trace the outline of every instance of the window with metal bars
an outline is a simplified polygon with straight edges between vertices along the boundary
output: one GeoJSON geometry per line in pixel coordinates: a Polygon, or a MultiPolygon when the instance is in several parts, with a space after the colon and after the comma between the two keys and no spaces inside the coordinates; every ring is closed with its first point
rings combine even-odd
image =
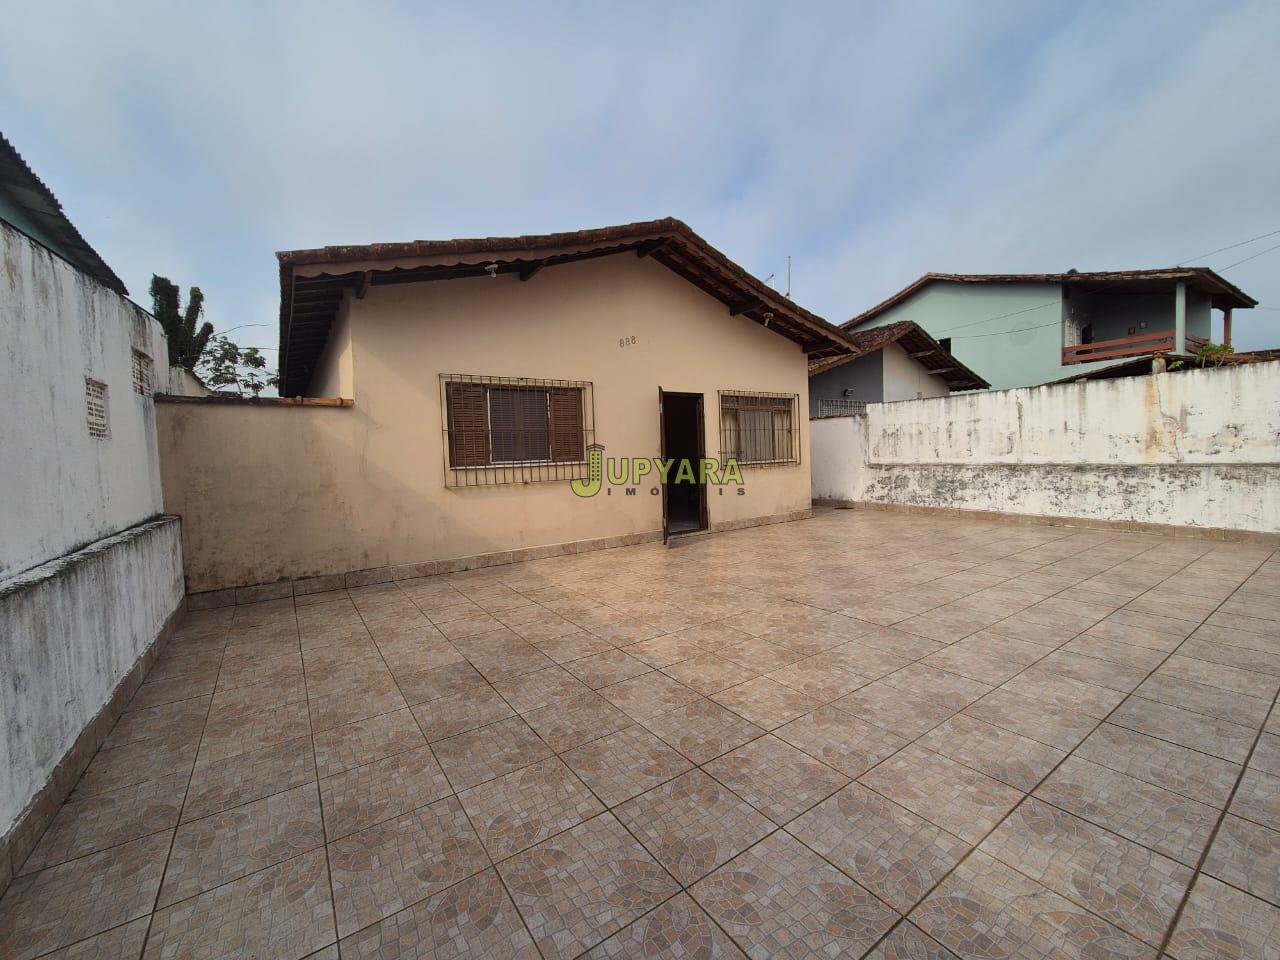
{"type": "Polygon", "coordinates": [[[88,432],[91,437],[102,439],[110,438],[109,424],[108,391],[107,384],[86,376],[85,381],[86,408],[88,432]]]}
{"type": "Polygon", "coordinates": [[[576,478],[585,475],[586,446],[593,442],[591,387],[589,382],[451,375],[441,377],[446,479],[447,486],[462,486],[576,478]]]}
{"type": "Polygon", "coordinates": [[[799,432],[796,416],[798,395],[739,391],[721,391],[719,395],[720,413],[720,449],[722,462],[732,458],[743,464],[774,464],[799,462],[799,432]]]}
{"type": "Polygon", "coordinates": [[[134,391],[144,397],[152,397],[154,388],[153,367],[152,359],[146,354],[135,349],[132,353],[132,383],[134,391]]]}

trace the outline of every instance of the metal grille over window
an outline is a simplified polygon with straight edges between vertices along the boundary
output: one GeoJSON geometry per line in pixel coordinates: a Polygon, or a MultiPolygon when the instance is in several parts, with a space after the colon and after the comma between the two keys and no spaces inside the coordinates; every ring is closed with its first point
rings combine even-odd
{"type": "Polygon", "coordinates": [[[154,391],[153,364],[152,359],[144,353],[134,350],[132,354],[132,382],[134,391],[145,397],[151,397],[154,391]]]}
{"type": "Polygon", "coordinates": [[[720,415],[720,446],[722,462],[732,457],[744,464],[798,463],[800,459],[798,427],[796,417],[798,395],[737,391],[719,393],[720,415]]]}
{"type": "Polygon", "coordinates": [[[840,398],[832,399],[819,399],[816,417],[821,418],[847,416],[866,416],[867,402],[840,398]]]}
{"type": "Polygon", "coordinates": [[[89,435],[95,438],[109,438],[108,389],[106,383],[85,377],[87,422],[89,435]]]}
{"type": "Polygon", "coordinates": [[[595,441],[591,382],[447,374],[441,376],[446,486],[473,486],[583,478],[587,477],[586,447],[595,441]]]}

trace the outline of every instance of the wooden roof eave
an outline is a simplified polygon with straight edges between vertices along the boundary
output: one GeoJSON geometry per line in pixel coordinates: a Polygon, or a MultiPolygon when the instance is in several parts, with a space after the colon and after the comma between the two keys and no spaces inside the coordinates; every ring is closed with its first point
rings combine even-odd
{"type": "Polygon", "coordinates": [[[704,243],[692,243],[676,231],[665,231],[598,245],[584,245],[549,251],[480,251],[465,255],[456,252],[424,258],[405,258],[295,264],[290,257],[281,256],[281,327],[280,360],[283,388],[290,390],[304,389],[315,365],[292,349],[302,343],[294,337],[301,327],[324,330],[318,338],[323,340],[348,290],[364,289],[371,285],[453,279],[486,275],[492,269],[499,273],[517,273],[525,281],[546,267],[632,251],[642,257],[649,256],[722,303],[733,313],[742,315],[796,342],[810,356],[828,356],[856,350],[841,331],[804,310],[744,272],[704,243]],[[754,305],[739,309],[747,295],[754,305]]]}

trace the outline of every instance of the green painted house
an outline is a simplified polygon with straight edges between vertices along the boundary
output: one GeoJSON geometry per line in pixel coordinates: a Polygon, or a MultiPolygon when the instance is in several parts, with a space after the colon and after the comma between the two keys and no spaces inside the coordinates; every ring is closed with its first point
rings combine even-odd
{"type": "Polygon", "coordinates": [[[928,274],[843,325],[850,334],[905,321],[916,323],[958,360],[997,389],[1048,383],[1144,356],[1193,354],[1210,338],[1212,310],[1221,310],[1224,316],[1224,341],[1230,343],[1231,310],[1256,306],[1257,301],[1206,267],[1180,267],[1166,269],[1087,273],[978,275],[968,274],[928,274]]]}

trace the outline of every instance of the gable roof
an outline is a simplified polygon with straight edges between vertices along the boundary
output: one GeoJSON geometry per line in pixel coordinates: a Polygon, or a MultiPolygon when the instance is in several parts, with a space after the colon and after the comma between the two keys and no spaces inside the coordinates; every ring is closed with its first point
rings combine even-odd
{"type": "Polygon", "coordinates": [[[1193,289],[1210,295],[1212,307],[1232,307],[1249,308],[1256,305],[1257,301],[1207,267],[1174,267],[1161,269],[1097,272],[1079,272],[1032,274],[962,274],[928,273],[885,300],[842,324],[842,329],[849,330],[863,325],[890,308],[903,302],[929,284],[940,282],[975,284],[1012,284],[1035,283],[1072,284],[1105,284],[1109,286],[1148,287],[1183,280],[1193,289]]]}
{"type": "Polygon", "coordinates": [[[52,192],[38,177],[4,136],[0,134],[0,192],[9,194],[26,213],[57,246],[53,251],[79,269],[120,295],[127,296],[127,289],[119,278],[90,246],[66,216],[61,205],[52,192]]]}
{"type": "Polygon", "coordinates": [[[853,344],[839,328],[798,305],[744,270],[677,219],[665,219],[556,234],[326,247],[277,253],[281,282],[280,337],[281,396],[303,393],[321,353],[335,315],[348,289],[361,296],[369,285],[440,280],[500,274],[516,274],[524,282],[546,267],[603,256],[630,253],[642,258],[649,257],[723,303],[731,313],[764,325],[801,345],[809,356],[830,356],[850,352],[853,344]]]}
{"type": "Polygon", "coordinates": [[[989,388],[990,384],[954,357],[936,340],[913,321],[900,321],[849,335],[857,349],[857,353],[814,361],[809,366],[810,377],[835,369],[856,358],[879,351],[892,344],[897,344],[930,373],[942,378],[951,390],[972,390],[989,388]]]}

